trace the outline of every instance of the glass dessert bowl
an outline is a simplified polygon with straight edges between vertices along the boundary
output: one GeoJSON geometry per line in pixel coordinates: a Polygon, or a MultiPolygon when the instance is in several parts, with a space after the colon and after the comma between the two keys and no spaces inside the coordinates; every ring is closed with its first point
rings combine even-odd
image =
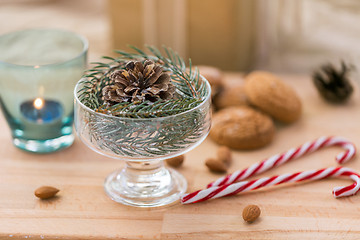
{"type": "Polygon", "coordinates": [[[187,188],[187,183],[185,178],[175,170],[164,166],[163,160],[183,154],[198,146],[206,137],[210,129],[211,120],[210,107],[211,103],[210,96],[211,92],[209,84],[205,78],[200,77],[206,88],[206,95],[201,103],[190,110],[170,116],[149,118],[138,118],[118,117],[97,112],[84,105],[79,99],[79,91],[83,86],[84,82],[80,80],[75,88],[75,128],[79,137],[89,148],[105,156],[125,161],[125,167],[110,174],[106,179],[104,185],[105,191],[109,197],[115,201],[128,205],[140,207],[155,207],[167,205],[178,200],[187,188]]]}

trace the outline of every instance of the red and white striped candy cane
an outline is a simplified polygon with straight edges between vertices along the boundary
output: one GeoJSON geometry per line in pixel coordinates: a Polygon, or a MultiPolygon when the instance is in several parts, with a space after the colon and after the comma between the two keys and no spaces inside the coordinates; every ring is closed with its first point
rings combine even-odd
{"type": "Polygon", "coordinates": [[[257,189],[263,187],[277,185],[284,183],[299,182],[309,180],[315,180],[322,179],[330,177],[334,177],[345,176],[350,177],[354,182],[353,184],[348,186],[342,187],[337,187],[333,189],[333,193],[335,197],[339,197],[348,196],[356,194],[359,190],[360,186],[360,175],[353,170],[349,168],[341,167],[332,167],[323,169],[307,171],[290,174],[285,174],[277,176],[260,178],[260,179],[249,181],[244,181],[236,183],[219,186],[211,187],[204,190],[200,190],[192,193],[183,195],[181,199],[181,204],[186,204],[200,202],[210,199],[214,199],[220,197],[233,195],[239,193],[257,189]]]}
{"type": "Polygon", "coordinates": [[[255,175],[262,173],[270,169],[281,165],[289,161],[300,157],[308,153],[310,153],[322,148],[335,145],[343,147],[346,150],[336,156],[336,161],[340,164],[344,163],[351,159],[355,155],[356,151],[355,145],[345,139],[341,137],[326,137],[324,136],[319,138],[312,142],[308,142],[296,148],[293,148],[281,154],[277,154],[260,162],[256,163],[245,169],[237,171],[232,174],[220,178],[214,182],[210,183],[207,187],[219,186],[229,184],[243,180],[255,175]]]}

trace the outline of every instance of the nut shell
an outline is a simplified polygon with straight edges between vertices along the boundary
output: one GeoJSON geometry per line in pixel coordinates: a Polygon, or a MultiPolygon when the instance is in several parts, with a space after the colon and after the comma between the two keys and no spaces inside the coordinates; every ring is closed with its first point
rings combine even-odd
{"type": "Polygon", "coordinates": [[[257,107],[274,118],[282,122],[287,123],[292,123],[300,118],[302,109],[300,100],[293,88],[292,88],[276,76],[268,72],[256,71],[251,73],[245,77],[245,90],[249,100],[251,104],[257,107]]]}
{"type": "Polygon", "coordinates": [[[254,221],[260,216],[261,212],[260,208],[256,205],[248,205],[243,209],[242,216],[245,221],[250,223],[254,221]]]}
{"type": "Polygon", "coordinates": [[[211,93],[212,97],[216,96],[221,90],[222,89],[224,84],[223,81],[223,72],[218,68],[210,66],[202,65],[198,66],[197,67],[201,75],[205,77],[208,81],[210,83],[212,92],[211,93]]]}
{"type": "Polygon", "coordinates": [[[202,65],[197,66],[197,67],[201,75],[205,77],[208,81],[212,87],[221,87],[223,84],[223,74],[221,70],[215,67],[203,65],[202,65]]]}
{"type": "Polygon", "coordinates": [[[216,143],[235,149],[243,149],[243,150],[260,148],[269,144],[272,140],[275,132],[275,128],[272,119],[268,116],[249,107],[232,107],[221,110],[213,115],[212,127],[209,135],[216,143]]]}
{"type": "Polygon", "coordinates": [[[243,84],[236,84],[238,85],[233,85],[224,87],[214,98],[213,102],[217,110],[218,110],[233,106],[245,106],[249,105],[243,84]]]}

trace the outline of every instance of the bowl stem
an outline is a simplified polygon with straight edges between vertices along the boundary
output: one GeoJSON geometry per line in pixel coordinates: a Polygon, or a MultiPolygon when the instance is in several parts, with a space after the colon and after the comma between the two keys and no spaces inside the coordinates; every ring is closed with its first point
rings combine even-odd
{"type": "Polygon", "coordinates": [[[182,194],[186,191],[187,186],[185,178],[175,170],[166,168],[164,165],[163,161],[157,160],[153,161],[126,161],[126,165],[123,169],[114,172],[107,177],[104,185],[106,193],[115,201],[128,205],[143,207],[156,207],[170,204],[178,200],[182,194]]]}

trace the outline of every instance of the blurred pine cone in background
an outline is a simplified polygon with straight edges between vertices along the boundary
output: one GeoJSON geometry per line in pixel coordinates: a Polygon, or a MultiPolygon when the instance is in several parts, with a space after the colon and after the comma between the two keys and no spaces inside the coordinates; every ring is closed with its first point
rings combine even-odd
{"type": "Polygon", "coordinates": [[[353,91],[353,88],[348,77],[350,71],[354,67],[350,66],[347,66],[342,60],[341,64],[341,68],[337,69],[336,67],[331,64],[327,64],[322,66],[319,70],[313,73],[313,81],[316,87],[323,98],[330,102],[336,103],[340,103],[344,102],[349,99],[353,91]]]}

